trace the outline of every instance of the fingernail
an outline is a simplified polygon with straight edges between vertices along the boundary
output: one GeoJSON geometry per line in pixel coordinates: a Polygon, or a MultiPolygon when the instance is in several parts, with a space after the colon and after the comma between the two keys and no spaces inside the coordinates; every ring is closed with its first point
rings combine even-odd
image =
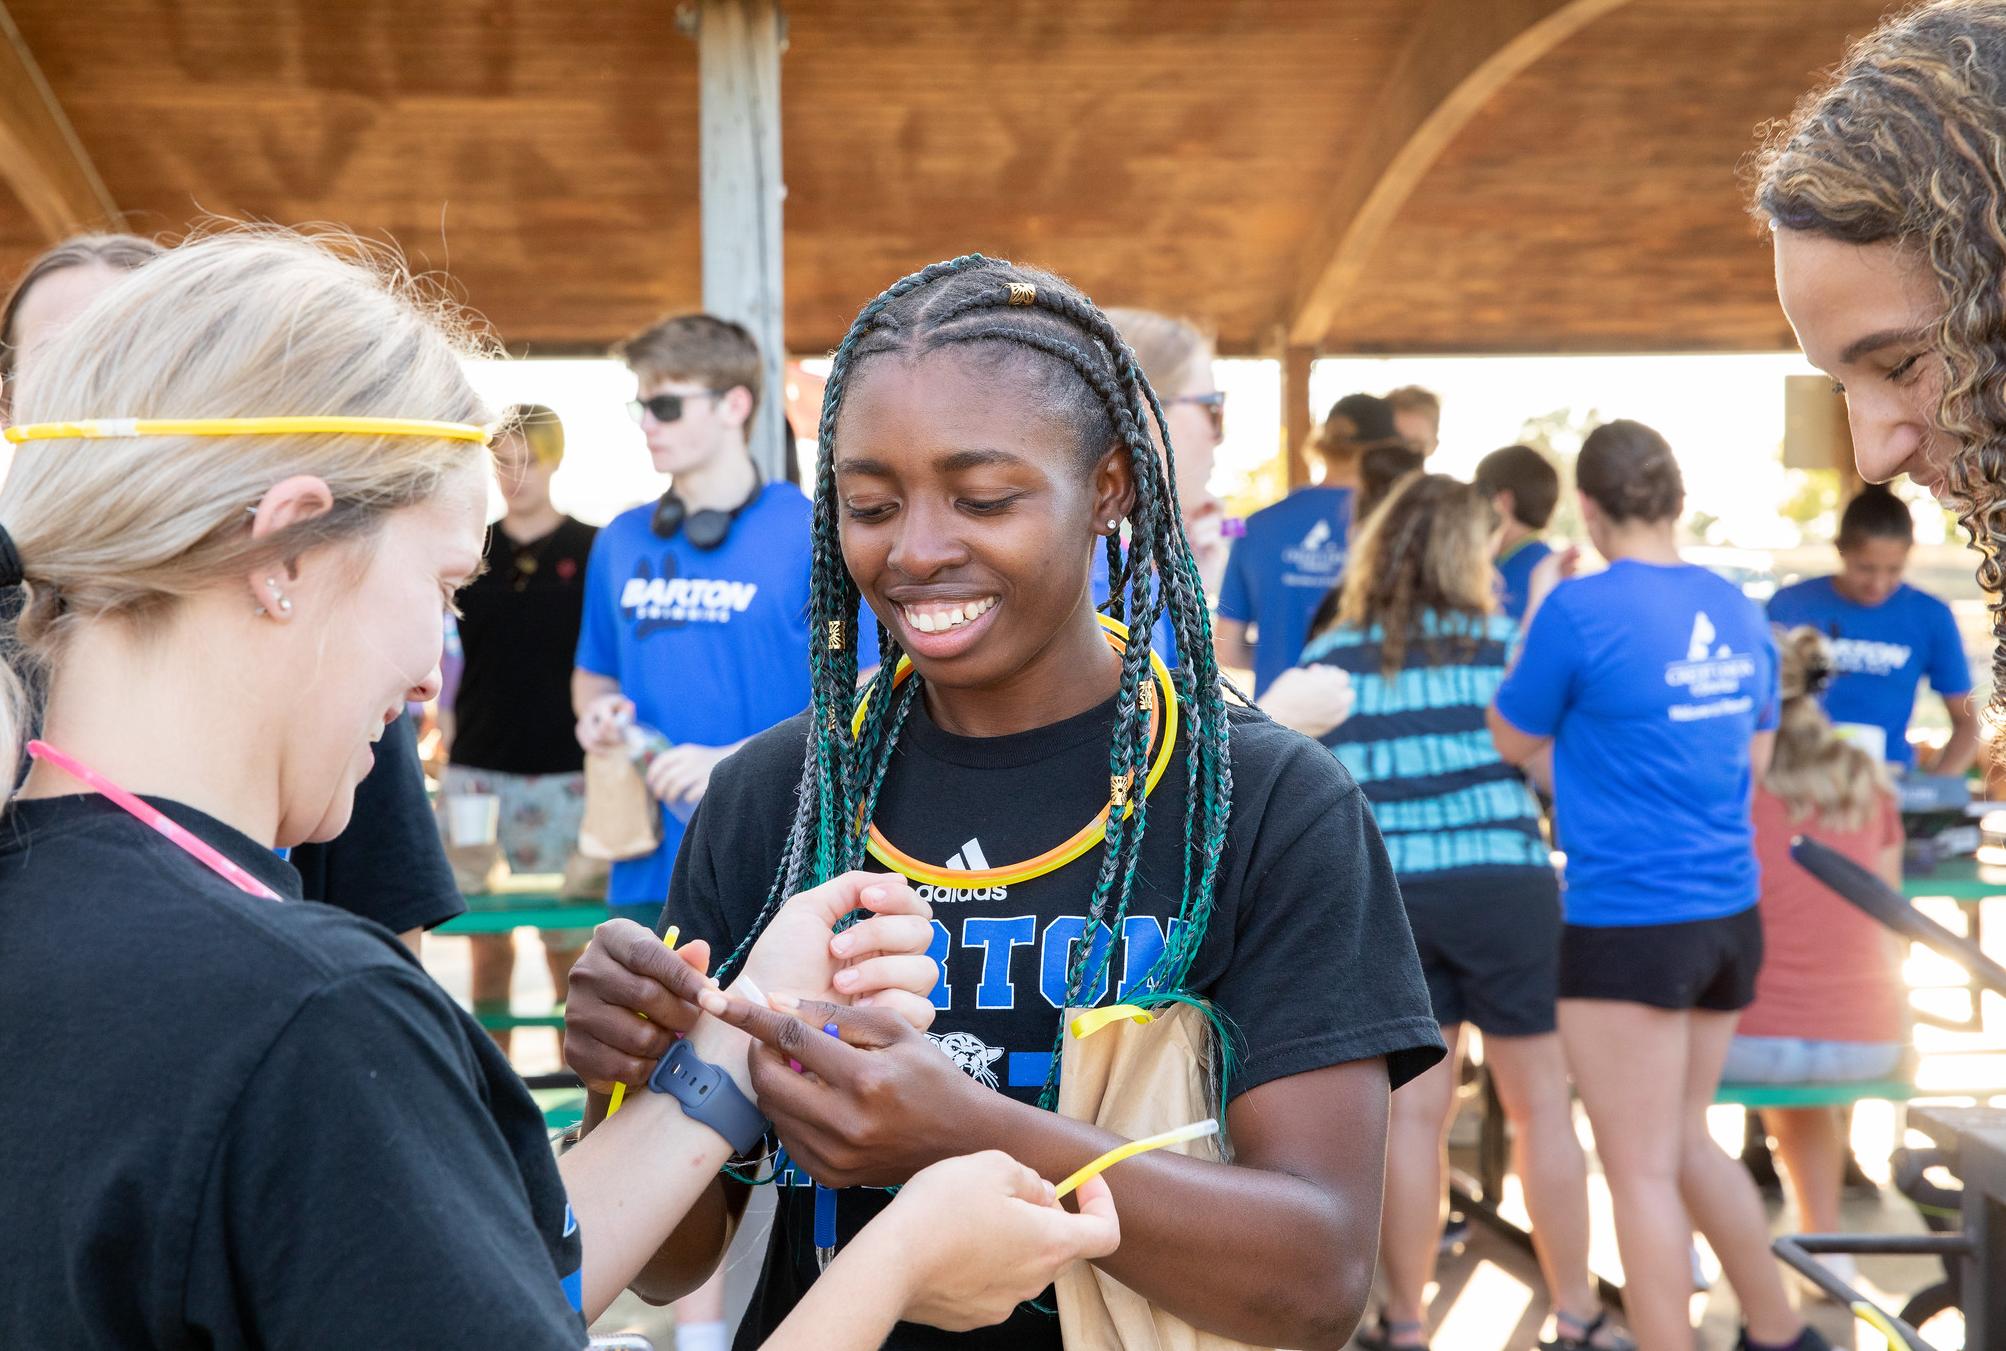
{"type": "Polygon", "coordinates": [[[854,970],[845,970],[837,973],[834,978],[834,984],[839,988],[847,990],[852,988],[857,984],[858,978],[854,970]]]}
{"type": "Polygon", "coordinates": [[[1055,1204],[1057,1199],[1056,1192],[1056,1186],[1047,1179],[1043,1184],[1044,1202],[1048,1205],[1055,1204]]]}
{"type": "Polygon", "coordinates": [[[701,1008],[714,1016],[723,1014],[728,1008],[728,1002],[722,994],[714,989],[707,989],[699,994],[698,1001],[701,1008]]]}
{"type": "Polygon", "coordinates": [[[797,1073],[802,1072],[803,1066],[796,1060],[790,1059],[788,1063],[791,1070],[797,1073]]]}
{"type": "Polygon", "coordinates": [[[801,1003],[798,997],[785,993],[774,993],[769,998],[769,1003],[778,1010],[791,1011],[799,1008],[801,1003]]]}
{"type": "Polygon", "coordinates": [[[872,885],[863,889],[861,893],[862,898],[868,900],[881,900],[887,895],[887,889],[881,885],[872,885]]]}
{"type": "Polygon", "coordinates": [[[845,936],[838,936],[831,941],[831,952],[837,956],[844,956],[848,955],[853,945],[851,940],[845,936]]]}
{"type": "Polygon", "coordinates": [[[857,998],[854,1002],[853,1006],[858,1008],[869,1007],[873,1004],[873,997],[869,995],[865,995],[857,998]]]}

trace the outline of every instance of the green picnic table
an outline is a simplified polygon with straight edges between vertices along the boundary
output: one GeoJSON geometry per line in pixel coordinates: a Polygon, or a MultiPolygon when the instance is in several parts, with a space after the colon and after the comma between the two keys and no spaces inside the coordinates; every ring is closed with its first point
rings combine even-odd
{"type": "MultiPolygon", "coordinates": [[[[516,876],[494,891],[466,894],[467,912],[435,928],[434,933],[449,936],[507,934],[524,927],[545,931],[591,929],[611,916],[604,902],[565,900],[558,894],[562,879],[557,874],[516,876]]],[[[559,1007],[527,1013],[475,1010],[482,1027],[492,1031],[525,1028],[563,1029],[563,1010],[559,1007]]]]}
{"type": "Polygon", "coordinates": [[[1970,906],[1994,896],[2006,896],[2006,865],[1981,862],[1972,856],[1946,860],[1927,873],[1913,872],[1904,874],[1902,891],[1911,899],[1944,897],[1970,906]]]}

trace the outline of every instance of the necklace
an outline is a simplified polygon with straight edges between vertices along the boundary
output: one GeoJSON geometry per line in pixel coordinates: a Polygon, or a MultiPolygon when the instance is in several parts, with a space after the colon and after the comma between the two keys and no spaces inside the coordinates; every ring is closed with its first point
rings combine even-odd
{"type": "Polygon", "coordinates": [[[177,847],[246,893],[277,901],[282,899],[276,892],[212,846],[144,801],[68,755],[41,741],[30,741],[26,749],[30,757],[47,763],[104,797],[166,838],[177,847]]]}
{"type": "MultiPolygon", "coordinates": [[[[1055,871],[1080,858],[1103,841],[1111,811],[1120,806],[1125,817],[1135,809],[1129,798],[1132,775],[1111,781],[1109,802],[1092,821],[1064,842],[1032,858],[1008,866],[973,870],[951,870],[920,861],[894,846],[873,821],[868,827],[866,849],[872,857],[907,878],[949,888],[1017,884],[1055,871]]],[[[1154,684],[1141,690],[1157,751],[1145,780],[1143,796],[1152,793],[1166,770],[1174,750],[1178,724],[1177,696],[1167,666],[1152,648],[1150,655],[1154,684]]],[[[1127,627],[1106,616],[1097,616],[1111,646],[1121,652],[1128,635],[1127,627]]],[[[868,694],[860,699],[853,722],[853,737],[860,734],[868,705],[868,694]]],[[[911,662],[902,656],[893,677],[892,690],[911,675],[911,662]]]]}

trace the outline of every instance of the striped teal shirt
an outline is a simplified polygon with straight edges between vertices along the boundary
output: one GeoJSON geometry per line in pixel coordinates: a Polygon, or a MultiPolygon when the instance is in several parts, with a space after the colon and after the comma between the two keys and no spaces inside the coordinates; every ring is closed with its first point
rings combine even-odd
{"type": "MultiPolygon", "coordinates": [[[[1507,653],[1517,631],[1513,621],[1499,614],[1482,621],[1455,616],[1440,621],[1432,611],[1423,614],[1417,638],[1408,644],[1402,669],[1389,678],[1382,674],[1381,630],[1339,627],[1310,640],[1300,664],[1337,666],[1350,674],[1356,700],[1351,718],[1321,739],[1358,782],[1371,803],[1396,873],[1404,878],[1426,874],[1433,879],[1460,869],[1552,868],[1537,803],[1518,771],[1501,760],[1486,729],[1485,712],[1504,675],[1507,653]],[[1431,665],[1430,635],[1476,633],[1479,639],[1469,657],[1452,665],[1431,665]]],[[[1446,649],[1453,661],[1463,649],[1446,649]]]]}

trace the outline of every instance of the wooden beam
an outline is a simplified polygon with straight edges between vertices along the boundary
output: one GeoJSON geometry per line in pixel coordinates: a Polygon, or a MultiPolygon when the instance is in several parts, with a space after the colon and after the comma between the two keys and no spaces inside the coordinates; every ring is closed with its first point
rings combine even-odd
{"type": "Polygon", "coordinates": [[[1299,262],[1294,293],[1284,322],[1291,345],[1322,346],[1359,283],[1373,251],[1425,174],[1458,132],[1510,80],[1595,19],[1621,6],[1626,0],[1431,0],[1389,73],[1373,118],[1350,135],[1351,153],[1299,262]]]}
{"type": "Polygon", "coordinates": [[[52,242],[89,229],[119,229],[123,217],[68,120],[4,3],[0,3],[0,175],[38,226],[52,242]]]}
{"type": "Polygon", "coordinates": [[[1309,481],[1309,463],[1307,449],[1314,430],[1315,420],[1309,401],[1309,387],[1314,350],[1306,346],[1290,346],[1284,350],[1282,363],[1283,435],[1287,474],[1286,481],[1290,492],[1309,481]]]}
{"type": "Polygon", "coordinates": [[[694,11],[699,52],[702,257],[703,298],[706,311],[747,325],[760,345],[765,365],[764,395],[748,438],[755,462],[770,481],[781,477],[784,454],[784,376],[782,200],[784,196],[780,134],[780,57],[784,41],[784,22],[777,0],[699,0],[694,11]]]}

